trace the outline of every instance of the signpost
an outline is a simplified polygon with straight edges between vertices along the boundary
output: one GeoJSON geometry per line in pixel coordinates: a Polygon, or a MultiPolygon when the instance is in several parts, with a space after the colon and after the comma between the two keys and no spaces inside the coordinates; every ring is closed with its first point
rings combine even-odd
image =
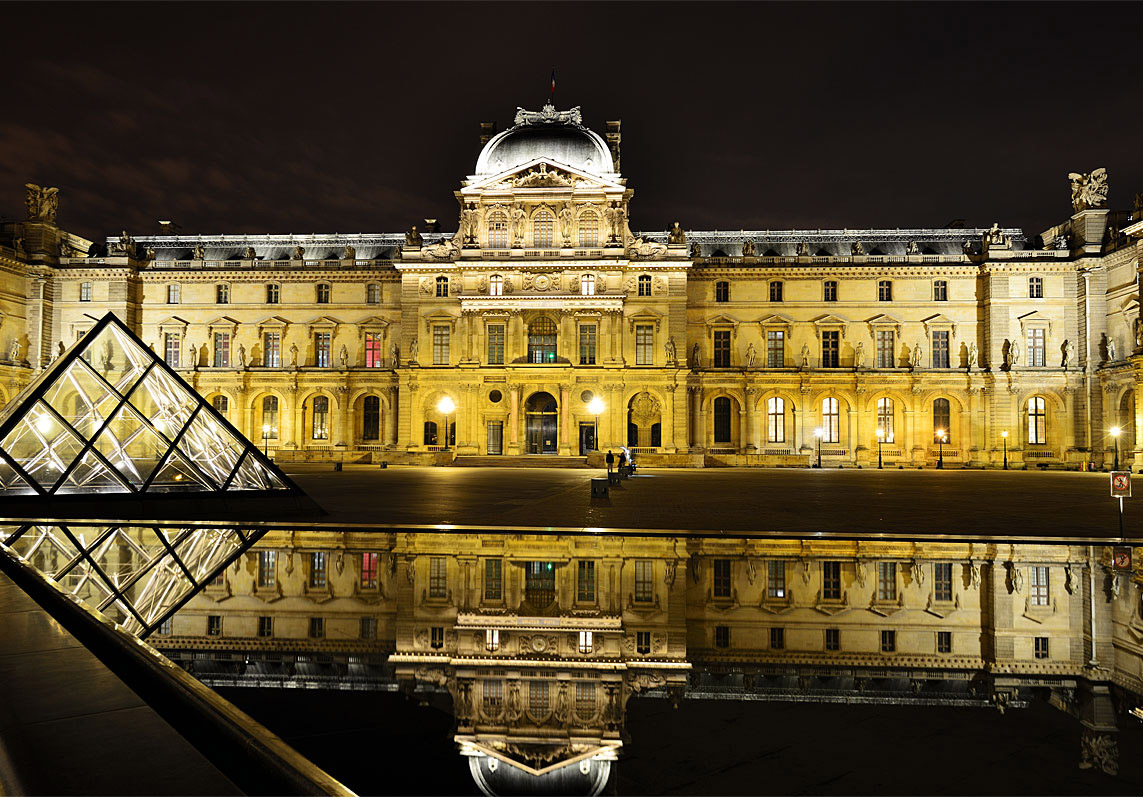
{"type": "Polygon", "coordinates": [[[1131,471],[1112,471],[1110,474],[1110,495],[1119,499],[1119,536],[1124,537],[1123,520],[1123,499],[1132,495],[1131,490],[1131,471]]]}

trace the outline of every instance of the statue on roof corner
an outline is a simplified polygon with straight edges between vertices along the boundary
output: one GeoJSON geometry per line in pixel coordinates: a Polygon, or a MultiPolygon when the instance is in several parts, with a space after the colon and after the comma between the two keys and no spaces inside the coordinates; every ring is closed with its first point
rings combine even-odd
{"type": "Polygon", "coordinates": [[[55,225],[58,208],[58,188],[52,187],[44,187],[31,183],[25,184],[28,221],[41,222],[55,225]]]}
{"type": "Polygon", "coordinates": [[[1072,173],[1068,175],[1071,185],[1073,210],[1077,212],[1087,209],[1101,207],[1106,203],[1108,192],[1108,177],[1106,168],[1098,168],[1088,174],[1072,173]]]}
{"type": "Polygon", "coordinates": [[[686,237],[685,232],[680,226],[679,222],[675,221],[668,232],[668,244],[673,246],[676,245],[686,245],[686,237]]]}
{"type": "Polygon", "coordinates": [[[417,228],[414,224],[409,231],[405,233],[405,246],[412,248],[418,248],[422,246],[423,242],[423,238],[417,230],[417,228]]]}

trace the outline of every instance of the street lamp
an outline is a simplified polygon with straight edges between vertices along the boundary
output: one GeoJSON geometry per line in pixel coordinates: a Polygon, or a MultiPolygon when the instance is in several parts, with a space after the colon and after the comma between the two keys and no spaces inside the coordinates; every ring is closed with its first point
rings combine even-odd
{"type": "Polygon", "coordinates": [[[885,433],[884,428],[878,428],[876,431],[876,435],[878,439],[878,469],[883,469],[882,456],[882,445],[884,441],[885,433]]]}
{"type": "Polygon", "coordinates": [[[599,415],[604,411],[605,407],[603,400],[597,395],[592,397],[587,407],[589,413],[595,416],[595,422],[594,447],[596,451],[599,451],[599,415]]]}
{"type": "Polygon", "coordinates": [[[1003,461],[1003,469],[1008,469],[1007,441],[1008,433],[1007,429],[1001,432],[1002,437],[1003,447],[1004,452],[1003,461]]]}
{"type": "Polygon", "coordinates": [[[268,441],[272,428],[270,424],[264,424],[262,428],[262,435],[264,446],[264,454],[268,460],[268,441]]]}
{"type": "Polygon", "coordinates": [[[1116,426],[1110,428],[1110,433],[1113,438],[1115,445],[1115,451],[1114,470],[1118,471],[1120,467],[1119,459],[1118,438],[1121,432],[1120,427],[1116,426]]]}
{"type": "Polygon", "coordinates": [[[937,465],[937,469],[943,469],[943,444],[947,438],[944,430],[939,428],[936,432],[939,448],[939,456],[937,465]]]}
{"type": "Polygon", "coordinates": [[[445,416],[444,435],[444,450],[449,451],[449,416],[457,408],[451,397],[446,395],[438,402],[437,409],[445,416]]]}
{"type": "Polygon", "coordinates": [[[821,440],[824,434],[823,428],[819,427],[814,430],[814,435],[817,441],[817,462],[816,466],[819,470],[822,466],[821,455],[821,440]]]}

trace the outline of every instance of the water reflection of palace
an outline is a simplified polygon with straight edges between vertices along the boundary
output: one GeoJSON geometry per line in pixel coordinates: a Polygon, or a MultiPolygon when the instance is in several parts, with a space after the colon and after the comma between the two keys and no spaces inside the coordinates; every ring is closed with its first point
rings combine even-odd
{"type": "Polygon", "coordinates": [[[1143,701],[1143,622],[1139,570],[1116,570],[1110,547],[927,542],[691,539],[671,537],[273,531],[175,616],[151,641],[209,683],[446,692],[452,697],[456,741],[482,791],[537,790],[536,777],[560,780],[560,789],[599,793],[624,742],[624,712],[630,697],[710,698],[994,706],[1001,711],[1044,699],[1080,720],[1081,764],[1117,769],[1116,717],[1143,701]]]}

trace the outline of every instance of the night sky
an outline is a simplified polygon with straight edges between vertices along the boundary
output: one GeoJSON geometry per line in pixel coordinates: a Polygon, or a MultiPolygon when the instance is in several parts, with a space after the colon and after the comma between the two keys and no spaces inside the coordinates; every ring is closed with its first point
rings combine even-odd
{"type": "Polygon", "coordinates": [[[22,218],[25,181],[61,187],[60,225],[90,238],[120,231],[157,234],[157,218],[172,218],[188,233],[397,232],[430,216],[455,230],[457,209],[452,193],[475,166],[481,120],[509,126],[517,104],[538,109],[546,98],[551,68],[557,68],[557,107],[583,106],[585,122],[602,134],[605,119],[623,119],[623,171],[634,191],[632,227],[663,230],[674,219],[693,229],[943,226],[954,217],[980,227],[997,220],[1035,234],[1070,215],[1068,171],[1110,170],[1110,206],[1129,209],[1143,182],[1140,32],[1143,10],[1138,3],[968,4],[463,4],[46,4],[6,6],[4,113],[0,114],[0,213],[22,218]]]}

